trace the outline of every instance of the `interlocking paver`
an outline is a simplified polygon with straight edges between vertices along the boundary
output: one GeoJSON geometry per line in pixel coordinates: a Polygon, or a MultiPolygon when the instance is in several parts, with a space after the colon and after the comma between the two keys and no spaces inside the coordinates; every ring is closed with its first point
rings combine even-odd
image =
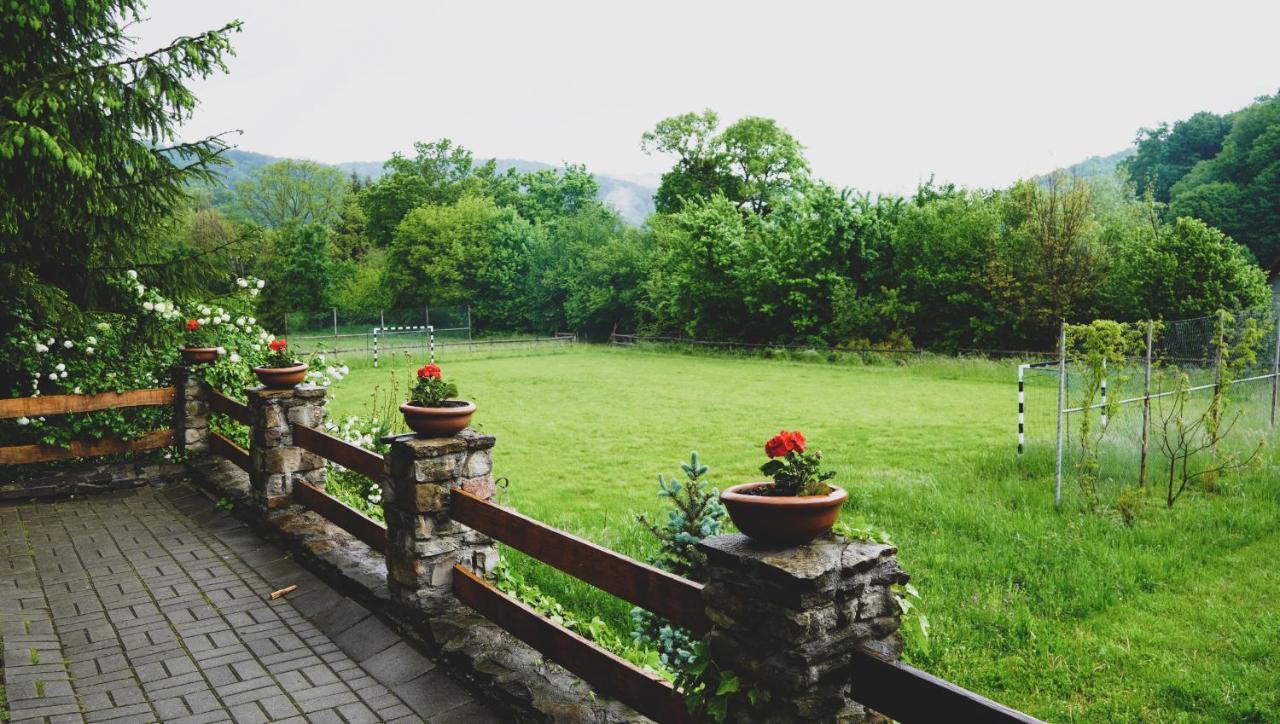
{"type": "Polygon", "coordinates": [[[494,715],[357,603],[336,592],[183,483],[160,490],[150,488],[52,503],[0,505],[0,629],[11,718],[15,721],[135,722],[294,721],[343,723],[434,719],[496,721],[494,715]],[[264,593],[289,583],[299,583],[299,593],[289,599],[269,601],[264,593]]]}

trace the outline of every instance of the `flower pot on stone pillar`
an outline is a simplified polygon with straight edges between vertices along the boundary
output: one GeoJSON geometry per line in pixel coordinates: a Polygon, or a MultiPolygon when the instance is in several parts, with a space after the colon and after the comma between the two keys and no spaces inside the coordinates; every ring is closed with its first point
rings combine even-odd
{"type": "Polygon", "coordinates": [[[184,363],[191,364],[202,364],[214,362],[218,356],[218,349],[214,347],[182,347],[180,350],[181,357],[184,363]]]}
{"type": "Polygon", "coordinates": [[[410,391],[410,400],[399,406],[407,425],[421,437],[447,437],[457,434],[468,426],[477,406],[471,401],[452,399],[457,393],[456,385],[444,381],[440,367],[432,362],[417,370],[417,382],[410,391]]]}
{"type": "Polygon", "coordinates": [[[270,353],[266,363],[262,366],[253,368],[253,372],[264,387],[271,389],[289,389],[299,384],[305,379],[309,366],[287,352],[287,343],[285,339],[281,338],[272,340],[269,344],[270,353]]]}
{"type": "Polygon", "coordinates": [[[835,476],[835,471],[821,471],[821,451],[808,452],[805,437],[798,431],[783,431],[766,442],[764,449],[770,460],[760,467],[762,472],[773,477],[773,481],[748,483],[731,486],[720,495],[734,523],[743,534],[764,544],[786,546],[806,543],[831,530],[848,495],[846,491],[827,482],[835,476]]]}

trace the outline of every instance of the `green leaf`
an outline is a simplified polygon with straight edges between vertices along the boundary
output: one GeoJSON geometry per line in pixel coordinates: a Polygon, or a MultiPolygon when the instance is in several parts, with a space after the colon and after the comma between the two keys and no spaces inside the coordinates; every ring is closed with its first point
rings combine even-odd
{"type": "Polygon", "coordinates": [[[716,692],[716,696],[720,696],[735,693],[740,689],[740,682],[736,674],[730,671],[723,671],[720,682],[716,692]]]}

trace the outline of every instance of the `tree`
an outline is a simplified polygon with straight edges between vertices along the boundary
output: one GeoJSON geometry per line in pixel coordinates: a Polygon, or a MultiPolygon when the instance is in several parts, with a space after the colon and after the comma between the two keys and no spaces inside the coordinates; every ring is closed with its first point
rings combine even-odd
{"type": "Polygon", "coordinates": [[[654,130],[643,133],[641,147],[648,155],[656,152],[675,156],[676,162],[673,168],[663,175],[655,197],[655,208],[660,213],[672,213],[680,210],[686,202],[710,199],[717,191],[724,193],[733,183],[724,165],[723,150],[717,134],[718,115],[708,109],[700,113],[686,113],[659,121],[654,130]]]}
{"type": "Polygon", "coordinates": [[[524,267],[537,230],[512,209],[499,207],[488,197],[468,195],[449,205],[423,205],[410,212],[398,227],[391,248],[385,281],[396,305],[414,306],[427,302],[434,304],[471,304],[475,323],[511,329],[524,317],[518,299],[524,267]]]}
{"type": "Polygon", "coordinates": [[[261,316],[278,328],[283,328],[287,315],[292,312],[312,312],[330,307],[330,288],[332,280],[332,260],[327,228],[315,222],[303,227],[288,226],[272,233],[271,253],[266,263],[263,276],[267,283],[260,303],[261,316]]]}
{"type": "Polygon", "coordinates": [[[727,128],[719,140],[723,148],[726,168],[736,181],[733,198],[758,215],[766,215],[778,203],[791,193],[801,188],[808,176],[808,165],[803,155],[803,146],[772,119],[757,117],[745,117],[727,128]]]}
{"type": "Polygon", "coordinates": [[[1102,250],[1098,244],[1091,191],[1086,183],[1056,175],[1040,183],[1025,181],[1015,184],[1005,197],[1003,225],[1006,229],[988,267],[988,289],[999,304],[998,312],[1003,318],[992,317],[992,334],[1011,334],[1020,339],[1047,339],[1060,321],[1076,322],[1088,317],[1104,273],[1102,250]]]}
{"type": "Polygon", "coordinates": [[[1146,128],[1140,130],[1135,141],[1137,148],[1135,155],[1121,163],[1135,185],[1138,195],[1151,190],[1156,200],[1163,203],[1169,202],[1172,187],[1192,169],[1199,161],[1212,158],[1220,151],[1231,124],[1228,118],[1205,112],[1201,112],[1172,125],[1162,124],[1154,129],[1146,128]]]}
{"type": "Polygon", "coordinates": [[[255,169],[236,186],[237,205],[249,220],[268,229],[276,230],[291,226],[300,228],[313,224],[327,225],[334,221],[341,209],[347,190],[348,181],[338,169],[311,161],[286,159],[255,169]]]}
{"type": "Polygon", "coordinates": [[[1000,198],[995,194],[959,190],[953,187],[936,188],[931,181],[920,187],[912,203],[907,205],[893,231],[893,283],[900,292],[902,302],[913,310],[908,327],[913,340],[951,348],[975,345],[984,332],[991,305],[985,281],[985,270],[999,242],[1001,231],[1000,198]]]}
{"type": "Polygon", "coordinates": [[[1211,315],[1219,309],[1234,310],[1256,308],[1267,304],[1271,296],[1264,273],[1253,261],[1246,250],[1219,231],[1196,219],[1181,217],[1170,225],[1157,225],[1115,259],[1107,283],[1109,297],[1117,300],[1118,313],[1129,319],[1181,319],[1211,315]]]}
{"type": "Polygon", "coordinates": [[[107,274],[138,266],[150,283],[176,290],[196,286],[191,269],[146,243],[149,229],[180,206],[189,182],[212,179],[211,166],[225,147],[218,136],[185,143],[177,142],[177,128],[193,112],[197,101],[187,82],[227,70],[223,59],[231,52],[230,35],[240,29],[239,21],[139,54],[125,28],[141,19],[142,3],[135,0],[91,0],[71,3],[14,3],[5,9],[0,24],[0,223],[0,334],[37,308],[45,322],[74,322],[81,307],[111,304],[105,281],[107,274]]]}
{"type": "Polygon", "coordinates": [[[446,138],[431,143],[415,142],[415,158],[408,158],[397,153],[383,166],[387,173],[360,192],[360,202],[366,214],[368,233],[376,245],[385,246],[390,244],[398,226],[410,211],[425,204],[448,205],[456,202],[465,194],[482,194],[497,181],[496,164],[493,160],[477,166],[471,152],[446,138]]]}

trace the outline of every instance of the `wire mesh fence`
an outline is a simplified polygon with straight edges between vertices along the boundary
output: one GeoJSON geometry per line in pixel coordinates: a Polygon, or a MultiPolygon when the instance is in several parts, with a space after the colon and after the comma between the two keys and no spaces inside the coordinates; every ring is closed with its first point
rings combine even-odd
{"type": "Polygon", "coordinates": [[[400,347],[427,349],[428,341],[425,329],[433,326],[437,341],[460,341],[473,339],[470,310],[468,305],[444,306],[425,306],[416,308],[403,308],[361,312],[334,308],[307,312],[294,312],[286,315],[284,332],[293,348],[305,353],[322,349],[337,353],[361,353],[371,356],[374,348],[375,330],[399,330],[418,329],[419,333],[406,335],[396,343],[400,347]]]}
{"type": "Polygon", "coordinates": [[[1165,322],[1138,323],[1139,330],[1150,333],[1149,342],[1119,362],[1108,362],[1099,385],[1092,390],[1088,367],[1062,345],[1059,359],[1018,366],[1018,453],[1033,464],[1054,465],[1056,490],[1082,464],[1090,446],[1096,446],[1104,477],[1156,484],[1182,458],[1203,468],[1209,455],[1222,459],[1245,456],[1274,433],[1280,390],[1280,341],[1276,308],[1165,322]],[[1090,434],[1089,446],[1082,434],[1090,434]]]}

